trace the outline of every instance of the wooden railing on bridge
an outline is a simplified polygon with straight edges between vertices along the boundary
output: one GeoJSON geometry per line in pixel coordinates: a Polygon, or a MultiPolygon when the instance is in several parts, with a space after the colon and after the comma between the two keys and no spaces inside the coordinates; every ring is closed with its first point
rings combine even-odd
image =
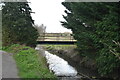
{"type": "Polygon", "coordinates": [[[37,42],[42,43],[50,43],[48,42],[57,43],[61,43],[59,44],[65,43],[69,43],[67,44],[72,43],[76,43],[76,41],[73,37],[72,34],[68,33],[44,33],[40,34],[40,35],[37,40],[37,42]]]}
{"type": "Polygon", "coordinates": [[[44,33],[40,34],[40,35],[37,40],[38,41],[76,41],[71,34],[65,33],[44,33]]]}

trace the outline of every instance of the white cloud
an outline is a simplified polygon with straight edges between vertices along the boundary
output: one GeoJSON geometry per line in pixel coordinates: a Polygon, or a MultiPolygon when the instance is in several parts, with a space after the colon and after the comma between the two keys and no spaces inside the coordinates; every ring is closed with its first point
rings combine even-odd
{"type": "Polygon", "coordinates": [[[42,25],[40,24],[44,24],[47,28],[46,31],[49,32],[71,32],[71,31],[61,26],[61,25],[60,21],[64,21],[63,16],[62,18],[62,14],[66,14],[64,13],[65,7],[60,3],[64,1],[65,0],[27,0],[31,2],[30,5],[31,9],[32,7],[33,12],[35,12],[35,14],[32,14],[32,18],[35,20],[35,24],[42,25]]]}

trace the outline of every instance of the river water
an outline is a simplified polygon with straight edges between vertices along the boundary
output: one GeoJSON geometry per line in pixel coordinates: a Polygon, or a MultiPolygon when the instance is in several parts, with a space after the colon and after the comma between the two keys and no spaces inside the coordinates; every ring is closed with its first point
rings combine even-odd
{"type": "Polygon", "coordinates": [[[99,80],[97,79],[93,79],[89,77],[89,76],[93,75],[91,76],[96,76],[96,74],[94,74],[94,72],[84,68],[80,67],[74,62],[70,60],[70,59],[63,55],[56,55],[52,54],[49,52],[44,50],[41,45],[37,45],[35,49],[36,50],[38,50],[39,51],[41,55],[45,57],[47,62],[49,66],[48,66],[50,71],[54,73],[54,75],[58,76],[58,79],[61,80],[99,80]],[[82,73],[84,74],[81,74],[82,73]]]}
{"type": "Polygon", "coordinates": [[[77,75],[77,71],[74,69],[76,68],[74,68],[68,64],[68,62],[61,58],[55,55],[50,53],[47,51],[45,51],[45,55],[47,62],[49,65],[49,69],[54,72],[55,75],[58,76],[68,76],[75,77],[77,75]]]}
{"type": "Polygon", "coordinates": [[[48,66],[50,71],[54,73],[54,76],[55,74],[58,78],[58,80],[113,80],[115,79],[101,77],[97,72],[83,67],[79,67],[81,66],[77,63],[73,61],[68,57],[64,55],[60,54],[55,55],[50,53],[50,52],[44,50],[42,46],[41,45],[37,45],[35,49],[36,50],[38,50],[39,51],[41,55],[45,57],[47,62],[49,66],[48,66]]]}
{"type": "Polygon", "coordinates": [[[49,70],[54,73],[54,75],[58,76],[58,79],[61,80],[80,80],[82,76],[80,75],[78,75],[78,73],[76,69],[70,65],[69,65],[67,61],[63,59],[56,55],[52,54],[47,51],[45,51],[40,45],[36,45],[38,46],[34,49],[40,51],[40,54],[45,57],[47,62],[49,66],[49,70]]]}

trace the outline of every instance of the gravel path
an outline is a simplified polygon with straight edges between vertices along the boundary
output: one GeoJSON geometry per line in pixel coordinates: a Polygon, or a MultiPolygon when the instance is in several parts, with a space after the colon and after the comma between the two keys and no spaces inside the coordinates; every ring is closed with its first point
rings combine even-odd
{"type": "Polygon", "coordinates": [[[20,78],[18,76],[18,72],[15,61],[11,55],[3,51],[0,51],[0,54],[2,54],[2,78],[20,78]]]}

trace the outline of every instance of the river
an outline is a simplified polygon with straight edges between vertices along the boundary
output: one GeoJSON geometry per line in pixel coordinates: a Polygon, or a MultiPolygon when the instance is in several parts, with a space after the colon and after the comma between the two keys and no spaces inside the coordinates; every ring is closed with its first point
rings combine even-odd
{"type": "Polygon", "coordinates": [[[49,53],[51,52],[46,51],[39,45],[38,44],[36,48],[35,49],[41,52],[40,53],[40,54],[45,57],[49,66],[49,70],[55,73],[53,74],[57,76],[58,76],[59,80],[82,80],[86,79],[84,80],[94,80],[96,79],[91,79],[90,77],[83,74],[80,74],[80,71],[82,71],[86,73],[87,73],[87,70],[84,70],[84,68],[79,68],[78,70],[78,66],[77,68],[76,63],[73,62],[69,60],[69,62],[62,58],[66,57],[64,56],[58,55],[60,56],[49,53]],[[71,65],[72,62],[72,65],[74,65],[76,66],[72,66],[71,65]],[[80,78],[84,78],[84,79],[82,79],[80,78]]]}

